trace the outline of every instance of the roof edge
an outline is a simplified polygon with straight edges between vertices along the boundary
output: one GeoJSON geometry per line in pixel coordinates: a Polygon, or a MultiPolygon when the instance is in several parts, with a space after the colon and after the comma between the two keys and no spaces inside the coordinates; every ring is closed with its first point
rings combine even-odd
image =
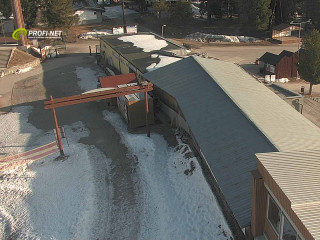
{"type": "MultiPolygon", "coordinates": [[[[207,73],[215,82],[223,91],[232,101],[237,107],[238,109],[249,121],[258,131],[264,135],[270,144],[272,146],[276,149],[274,150],[280,151],[280,148],[273,143],[266,133],[255,124],[255,121],[248,116],[236,102],[234,98],[227,92],[225,88],[218,83],[214,78],[201,63],[193,56],[193,57],[203,69],[205,69],[207,73]]],[[[255,79],[250,75],[242,68],[238,65],[233,63],[220,60],[213,60],[216,61],[220,61],[232,64],[237,67],[242,71],[246,73],[251,78],[256,81],[258,81],[255,79]]]]}

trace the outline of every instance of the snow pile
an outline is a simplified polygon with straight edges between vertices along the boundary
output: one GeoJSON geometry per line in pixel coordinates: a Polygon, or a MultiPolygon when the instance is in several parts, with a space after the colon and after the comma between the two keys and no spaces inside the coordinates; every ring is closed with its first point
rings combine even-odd
{"type": "Polygon", "coordinates": [[[105,75],[106,74],[101,71],[98,71],[98,72],[90,68],[78,67],[77,67],[75,72],[79,80],[78,83],[79,87],[84,91],[87,91],[92,90],[97,88],[98,84],[98,78],[105,75]]]}
{"type": "Polygon", "coordinates": [[[282,78],[278,79],[278,82],[283,83],[288,83],[289,81],[289,79],[287,78],[282,78]]]}
{"type": "Polygon", "coordinates": [[[129,42],[133,43],[133,45],[139,48],[142,48],[144,52],[149,52],[162,49],[163,48],[167,46],[169,44],[164,40],[155,38],[155,36],[153,35],[132,35],[130,36],[124,36],[119,38],[119,40],[121,40],[125,42],[129,42]]]}
{"type": "Polygon", "coordinates": [[[16,70],[15,74],[19,74],[28,72],[28,71],[32,70],[32,67],[27,67],[25,68],[16,70]]]}
{"type": "MultiPolygon", "coordinates": [[[[105,16],[110,19],[117,18],[122,18],[122,6],[114,6],[112,7],[105,7],[105,12],[101,14],[104,16],[105,16]]],[[[129,15],[137,13],[136,11],[129,9],[126,8],[124,12],[125,12],[125,15],[129,15]]]]}
{"type": "Polygon", "coordinates": [[[99,39],[99,38],[107,35],[111,35],[112,34],[112,30],[107,29],[95,30],[95,29],[91,32],[83,33],[79,35],[79,38],[82,39],[99,39]]]}
{"type": "MultiPolygon", "coordinates": [[[[1,172],[0,183],[0,239],[102,239],[106,236],[99,236],[101,225],[108,226],[108,201],[111,194],[104,180],[109,168],[109,160],[98,150],[94,147],[78,143],[79,139],[89,135],[88,131],[80,121],[69,126],[65,126],[65,131],[68,138],[69,148],[64,139],[65,152],[69,157],[64,161],[56,161],[57,153],[30,164],[29,169],[25,166],[1,172]],[[99,172],[94,171],[94,163],[104,175],[98,178],[99,172]],[[98,195],[106,191],[108,197],[100,199],[98,195]]],[[[13,109],[12,113],[0,116],[0,120],[20,131],[11,132],[10,136],[5,130],[0,132],[0,140],[8,146],[27,145],[31,139],[26,138],[25,134],[32,135],[32,139],[38,146],[53,141],[55,137],[52,131],[44,133],[28,123],[28,113],[30,108],[20,107],[13,109]]],[[[8,152],[11,148],[4,146],[4,150],[8,152]]]]}
{"type": "Polygon", "coordinates": [[[152,134],[151,139],[143,135],[127,133],[127,128],[119,114],[104,111],[105,119],[111,123],[117,131],[121,137],[121,141],[126,145],[133,158],[138,159],[138,167],[137,171],[141,174],[141,182],[144,198],[140,236],[138,239],[182,239],[186,240],[190,239],[207,239],[224,240],[231,239],[231,232],[225,220],[214,196],[205,180],[200,167],[196,159],[192,155],[191,151],[187,145],[180,142],[178,146],[174,149],[168,147],[166,142],[163,137],[157,134],[152,134]]]}
{"type": "Polygon", "coordinates": [[[179,58],[166,56],[156,54],[152,54],[151,57],[154,58],[159,58],[160,60],[159,64],[153,63],[145,69],[149,72],[165,66],[178,61],[182,59],[183,58],[179,58]]]}
{"type": "Polygon", "coordinates": [[[194,33],[193,33],[186,36],[186,39],[195,41],[204,42],[231,42],[235,43],[244,42],[257,42],[261,41],[260,39],[252,37],[244,36],[235,36],[219,35],[209,34],[198,32],[194,33]]]}
{"type": "Polygon", "coordinates": [[[200,16],[200,8],[196,6],[193,4],[191,4],[191,8],[194,15],[199,16],[200,16]]]}
{"type": "Polygon", "coordinates": [[[16,111],[8,113],[9,114],[0,115],[0,124],[1,128],[0,135],[0,156],[6,154],[10,154],[10,155],[19,153],[25,151],[29,150],[37,145],[33,143],[30,143],[31,136],[37,139],[43,132],[27,122],[20,123],[22,119],[26,119],[32,111],[32,107],[28,106],[29,107],[15,107],[16,111]]]}

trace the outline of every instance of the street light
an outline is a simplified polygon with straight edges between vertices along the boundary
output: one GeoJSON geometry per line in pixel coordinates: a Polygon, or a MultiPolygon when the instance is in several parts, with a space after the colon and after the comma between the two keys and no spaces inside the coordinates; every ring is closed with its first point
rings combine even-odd
{"type": "Polygon", "coordinates": [[[311,19],[308,20],[304,22],[296,22],[292,21],[291,20],[290,25],[297,25],[298,23],[299,27],[299,31],[298,38],[299,36],[298,47],[298,55],[299,57],[300,42],[301,34],[301,30],[302,24],[311,23],[311,19]]]}
{"type": "MultiPolygon", "coordinates": [[[[296,22],[292,21],[291,20],[290,25],[294,25],[298,24],[299,26],[298,38],[299,38],[298,42],[298,46],[297,57],[299,62],[299,52],[300,48],[301,36],[301,30],[302,24],[304,24],[311,23],[311,19],[310,19],[304,22],[296,22]]],[[[297,72],[297,79],[299,79],[298,69],[297,72]]]]}
{"type": "Polygon", "coordinates": [[[162,36],[163,38],[164,28],[166,25],[162,25],[161,31],[162,29],[161,34],[162,32],[162,36]]]}

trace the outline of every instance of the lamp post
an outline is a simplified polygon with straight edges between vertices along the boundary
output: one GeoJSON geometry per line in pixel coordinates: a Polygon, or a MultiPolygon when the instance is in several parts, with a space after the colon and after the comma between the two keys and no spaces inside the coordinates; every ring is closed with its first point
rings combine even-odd
{"type": "Polygon", "coordinates": [[[164,27],[166,27],[166,25],[162,25],[161,31],[162,35],[161,35],[163,38],[164,31],[164,27]]]}
{"type": "MultiPolygon", "coordinates": [[[[304,22],[296,22],[292,21],[291,20],[290,25],[299,25],[298,38],[299,38],[298,43],[298,49],[297,54],[298,60],[299,62],[299,52],[300,48],[301,36],[301,30],[302,24],[306,24],[311,23],[311,19],[308,20],[304,22]]],[[[297,72],[297,79],[299,79],[298,69],[297,72]]]]}
{"type": "Polygon", "coordinates": [[[292,21],[291,20],[290,25],[299,25],[299,30],[298,35],[299,39],[298,44],[298,55],[299,57],[300,42],[301,34],[301,30],[302,24],[304,24],[311,23],[311,19],[307,20],[309,21],[301,22],[296,22],[292,21]]]}

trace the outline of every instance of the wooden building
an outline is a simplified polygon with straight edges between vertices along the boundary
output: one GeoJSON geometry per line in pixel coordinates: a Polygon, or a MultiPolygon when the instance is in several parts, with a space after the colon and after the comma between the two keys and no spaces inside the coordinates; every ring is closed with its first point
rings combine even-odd
{"type": "MultiPolygon", "coordinates": [[[[130,128],[135,128],[145,126],[146,122],[145,98],[143,93],[138,93],[136,94],[132,94],[114,98],[106,99],[106,104],[109,106],[117,106],[121,114],[124,118],[130,128]]],[[[105,76],[99,78],[100,84],[102,89],[113,89],[131,86],[132,85],[137,85],[138,80],[137,79],[135,73],[127,73],[129,74],[124,74],[112,76],[105,76]]],[[[153,99],[148,95],[149,112],[148,119],[149,124],[153,124],[154,120],[153,103],[153,99]]]]}
{"type": "Polygon", "coordinates": [[[254,239],[280,240],[320,240],[320,190],[319,186],[320,180],[320,150],[306,150],[304,151],[276,152],[260,154],[256,154],[258,162],[257,166],[258,170],[252,173],[252,214],[251,227],[254,239]]]}
{"type": "Polygon", "coordinates": [[[269,75],[275,75],[276,79],[287,78],[292,78],[297,77],[297,68],[298,58],[297,54],[289,51],[284,50],[278,55],[268,52],[267,52],[262,56],[258,60],[263,63],[264,74],[269,75]]]}
{"type": "Polygon", "coordinates": [[[95,0],[75,0],[73,1],[74,15],[78,16],[79,20],[78,24],[81,25],[97,23],[101,23],[102,21],[102,13],[105,12],[105,9],[99,6],[95,0]]]}
{"type": "Polygon", "coordinates": [[[279,41],[281,43],[293,43],[297,42],[301,40],[299,37],[298,31],[301,30],[299,26],[282,23],[283,24],[278,25],[273,27],[272,32],[272,39],[279,41]]]}

